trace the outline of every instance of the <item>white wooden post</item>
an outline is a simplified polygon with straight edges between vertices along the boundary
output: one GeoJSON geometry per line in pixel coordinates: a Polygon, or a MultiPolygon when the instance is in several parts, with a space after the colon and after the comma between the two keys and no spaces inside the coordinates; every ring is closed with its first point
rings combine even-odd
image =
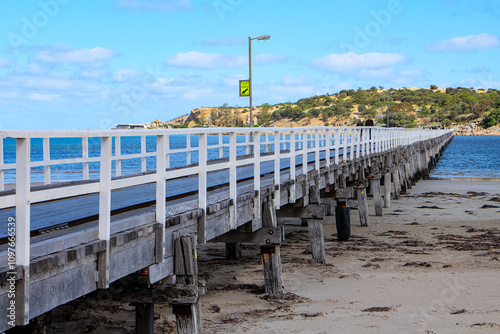
{"type": "Polygon", "coordinates": [[[254,199],[253,210],[253,218],[257,219],[261,218],[261,207],[260,192],[261,184],[260,179],[261,172],[260,163],[261,135],[260,131],[253,134],[254,143],[253,152],[254,182],[254,192],[256,195],[254,199]]]}
{"type": "Polygon", "coordinates": [[[359,158],[361,154],[362,148],[362,133],[363,129],[355,129],[355,134],[357,145],[356,154],[356,158],[359,158]]]}
{"type": "Polygon", "coordinates": [[[326,130],[325,150],[325,156],[326,166],[329,168],[331,164],[331,156],[332,132],[330,128],[326,130]]]}
{"type": "Polygon", "coordinates": [[[165,139],[166,155],[165,164],[167,169],[170,168],[170,137],[167,132],[166,136],[165,134],[165,139]]]}
{"type": "Polygon", "coordinates": [[[16,242],[15,246],[16,258],[16,266],[21,268],[23,274],[21,279],[16,282],[16,325],[25,325],[29,323],[29,296],[30,236],[30,137],[26,138],[20,138],[16,139],[16,242]]]}
{"type": "Polygon", "coordinates": [[[320,167],[320,137],[321,137],[319,128],[318,130],[317,128],[313,133],[314,133],[315,139],[314,144],[315,164],[315,168],[319,173],[320,167]]]}
{"type": "Polygon", "coordinates": [[[353,160],[355,156],[354,154],[355,154],[356,136],[356,130],[351,128],[349,131],[350,137],[351,146],[350,149],[350,156],[349,154],[350,160],[353,160]]]}
{"type": "Polygon", "coordinates": [[[230,198],[233,204],[230,208],[230,229],[235,229],[237,226],[237,176],[237,149],[236,132],[232,131],[230,134],[229,165],[229,178],[230,198]]]}
{"type": "Polygon", "coordinates": [[[111,137],[101,137],[100,176],[99,210],[99,231],[98,233],[99,239],[106,241],[106,250],[98,254],[98,273],[97,288],[109,288],[110,245],[109,238],[110,240],[111,200],[111,137]]]}
{"type": "Polygon", "coordinates": [[[276,187],[275,186],[274,197],[274,204],[276,209],[280,209],[280,159],[281,152],[280,141],[280,132],[278,131],[274,131],[274,183],[276,187]]]}
{"type": "Polygon", "coordinates": [[[186,161],[188,166],[191,165],[192,161],[191,146],[191,137],[190,133],[187,133],[186,136],[186,152],[187,156],[186,157],[186,161]]]}
{"type": "Polygon", "coordinates": [[[140,151],[141,155],[141,170],[143,173],[146,172],[147,168],[146,161],[146,156],[143,155],[146,153],[146,136],[144,135],[142,136],[141,137],[141,147],[140,151]]]}
{"type": "Polygon", "coordinates": [[[198,239],[200,243],[206,243],[206,220],[207,198],[207,162],[208,150],[207,135],[204,133],[199,133],[199,145],[198,152],[199,160],[198,167],[199,165],[198,178],[198,194],[199,208],[203,210],[202,213],[202,217],[199,218],[198,231],[198,239]]]}
{"type": "Polygon", "coordinates": [[[291,130],[293,131],[290,131],[290,179],[295,182],[290,186],[290,191],[289,202],[294,203],[295,203],[296,199],[296,183],[295,185],[296,177],[296,138],[295,131],[291,130]]]}
{"type": "Polygon", "coordinates": [[[115,136],[115,174],[117,177],[122,175],[121,172],[121,137],[119,136],[115,136]]]}
{"type": "Polygon", "coordinates": [[[219,158],[223,158],[223,139],[222,132],[219,132],[218,136],[219,150],[219,158]]]}
{"type": "Polygon", "coordinates": [[[43,138],[43,147],[44,175],[44,185],[47,185],[51,183],[51,176],[50,155],[50,138],[46,137],[47,138],[43,138]]]}
{"type": "Polygon", "coordinates": [[[347,160],[347,151],[348,143],[347,132],[347,128],[343,128],[342,131],[342,137],[343,151],[343,155],[342,162],[346,162],[347,160]]]}
{"type": "MultiPolygon", "coordinates": [[[[308,168],[308,145],[307,130],[302,130],[302,172],[305,176],[307,180],[308,168]]],[[[306,182],[305,180],[306,183],[307,185],[307,181],[306,182]]]]}
{"type": "Polygon", "coordinates": [[[249,133],[245,133],[245,147],[246,155],[249,155],[251,151],[251,142],[250,138],[254,136],[253,135],[249,135],[249,133]]]}
{"type": "Polygon", "coordinates": [[[156,220],[161,226],[161,250],[156,257],[156,262],[159,263],[163,262],[165,257],[165,232],[166,210],[166,182],[165,178],[166,162],[166,135],[158,135],[156,139],[156,220]]]}
{"type": "Polygon", "coordinates": [[[4,154],[3,152],[4,148],[3,143],[3,139],[4,138],[0,137],[0,179],[0,191],[4,191],[5,189],[5,182],[4,177],[5,173],[4,169],[2,165],[4,164],[4,154]]]}
{"type": "Polygon", "coordinates": [[[266,132],[266,136],[264,137],[266,137],[265,142],[266,140],[266,153],[269,153],[270,151],[269,136],[269,132],[266,132]]]}
{"type": "Polygon", "coordinates": [[[83,135],[82,140],[82,156],[83,164],[82,162],[83,172],[83,179],[88,181],[89,177],[89,164],[88,160],[89,154],[88,156],[89,151],[88,146],[88,137],[83,135]]]}
{"type": "Polygon", "coordinates": [[[340,131],[339,129],[335,129],[334,132],[334,144],[335,154],[334,159],[335,165],[338,165],[339,163],[340,151],[340,131]]]}

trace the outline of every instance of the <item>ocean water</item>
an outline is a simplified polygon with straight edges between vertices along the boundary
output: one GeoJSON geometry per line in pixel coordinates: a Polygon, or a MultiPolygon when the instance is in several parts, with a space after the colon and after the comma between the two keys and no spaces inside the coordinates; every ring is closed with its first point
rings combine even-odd
{"type": "Polygon", "coordinates": [[[430,176],[433,179],[496,179],[500,180],[500,136],[455,136],[442,155],[435,168],[431,171],[430,176]]]}
{"type": "MultiPolygon", "coordinates": [[[[500,179],[500,136],[455,136],[443,154],[437,165],[431,172],[430,177],[436,179],[500,179]]],[[[50,157],[54,160],[82,157],[82,138],[51,138],[50,143],[50,157]]],[[[55,165],[51,166],[51,178],[52,182],[83,180],[83,165],[78,163],[55,165]]],[[[140,152],[141,146],[140,137],[121,137],[121,152],[125,159],[127,154],[135,154],[140,152]]],[[[122,160],[122,175],[141,173],[141,158],[122,160]]],[[[31,140],[31,161],[43,161],[43,144],[42,139],[36,138],[31,140]]],[[[15,139],[4,139],[4,163],[15,163],[15,139]]],[[[171,153],[170,158],[170,168],[188,165],[188,157],[186,153],[171,153]]],[[[170,135],[170,149],[181,149],[186,147],[187,135],[170,135]]],[[[209,160],[219,158],[219,148],[211,145],[216,145],[219,140],[217,136],[207,136],[209,147],[208,154],[209,160]]],[[[100,156],[100,138],[89,138],[89,157],[96,157],[100,156]]],[[[31,169],[31,182],[43,182],[43,167],[36,167],[31,169]]],[[[156,136],[146,136],[146,152],[154,152],[156,148],[156,136]]],[[[97,179],[99,175],[99,162],[91,162],[89,166],[91,179],[97,179]]],[[[156,170],[156,157],[147,157],[146,162],[146,171],[156,170]]],[[[5,183],[15,183],[15,170],[5,170],[5,183]]],[[[192,148],[198,148],[198,136],[192,135],[190,139],[192,148]]],[[[198,163],[198,152],[192,151],[190,159],[192,163],[198,163]]],[[[237,148],[238,155],[245,155],[246,147],[242,145],[237,148]]],[[[229,157],[229,147],[224,147],[222,157],[229,157]]],[[[245,136],[237,136],[237,142],[242,144],[245,140],[245,136]]],[[[222,136],[223,144],[229,144],[229,136],[222,136]]],[[[273,139],[270,135],[270,151],[274,150],[273,139]]],[[[267,148],[264,143],[261,147],[261,152],[265,152],[267,148]]],[[[113,139],[113,156],[115,153],[116,144],[113,139]]],[[[115,174],[115,162],[113,162],[113,177],[115,174]]],[[[302,163],[299,155],[297,163],[302,163]]],[[[261,137],[261,142],[265,141],[265,137],[261,137]]],[[[281,147],[281,149],[289,149],[289,147],[281,147]]]]}
{"type": "MultiPolygon", "coordinates": [[[[121,172],[122,176],[141,173],[141,158],[126,159],[127,155],[141,153],[141,138],[123,136],[121,140],[121,153],[122,157],[121,172]]],[[[50,158],[55,161],[63,159],[82,158],[82,138],[50,138],[50,158]]],[[[73,164],[57,164],[51,166],[51,182],[57,182],[83,180],[83,166],[80,162],[73,164]]],[[[186,152],[170,153],[170,168],[181,167],[190,164],[198,163],[198,135],[190,135],[190,147],[196,150],[191,152],[189,158],[186,152]]],[[[208,160],[216,159],[220,157],[225,158],[229,157],[229,147],[224,147],[220,156],[219,141],[218,136],[209,136],[207,137],[208,147],[208,160]]],[[[15,140],[7,138],[3,140],[4,163],[16,163],[15,140]]],[[[33,138],[30,143],[31,151],[31,161],[43,161],[43,140],[39,138],[33,138]]],[[[169,149],[185,149],[187,145],[187,135],[169,135],[169,149]]],[[[89,157],[100,157],[100,137],[88,139],[89,157]]],[[[261,139],[261,153],[274,150],[274,139],[271,134],[267,139],[263,135],[261,139]],[[269,140],[268,145],[265,140],[269,140]]],[[[31,182],[43,182],[43,167],[32,167],[31,172],[31,182]]],[[[246,137],[238,134],[236,141],[241,144],[237,146],[237,156],[247,155],[248,148],[244,144],[246,137]]],[[[99,179],[99,162],[89,162],[89,179],[99,179]]],[[[146,152],[156,152],[156,136],[145,136],[146,152]]],[[[14,169],[5,170],[4,183],[15,183],[16,176],[14,169]]],[[[146,157],[146,171],[156,171],[156,157],[146,157]]],[[[222,136],[222,144],[229,144],[229,136],[222,136]]],[[[113,137],[112,148],[112,155],[116,154],[116,143],[113,137]]],[[[115,170],[116,164],[114,160],[112,164],[113,176],[117,175],[115,170]]],[[[281,149],[290,149],[289,144],[285,148],[282,143],[281,149]]],[[[300,149],[298,141],[295,148],[300,149]]],[[[301,163],[300,156],[296,163],[301,163]]],[[[312,146],[312,140],[308,146],[312,146]]]]}

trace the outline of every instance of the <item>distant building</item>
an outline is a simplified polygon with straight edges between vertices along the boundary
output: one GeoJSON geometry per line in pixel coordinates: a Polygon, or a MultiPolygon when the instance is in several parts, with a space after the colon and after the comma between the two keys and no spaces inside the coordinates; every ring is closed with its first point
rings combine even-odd
{"type": "Polygon", "coordinates": [[[145,129],[147,128],[145,124],[117,124],[111,129],[145,129]]]}

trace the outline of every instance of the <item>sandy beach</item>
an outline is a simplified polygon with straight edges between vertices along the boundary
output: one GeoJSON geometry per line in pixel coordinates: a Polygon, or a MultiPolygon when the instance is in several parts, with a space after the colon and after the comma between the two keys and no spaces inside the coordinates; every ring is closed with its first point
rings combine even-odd
{"type": "MultiPolygon", "coordinates": [[[[500,181],[465,181],[429,180],[421,181],[398,200],[393,200],[383,217],[376,217],[371,203],[370,227],[360,227],[358,214],[353,201],[351,212],[352,239],[342,243],[336,240],[335,217],[327,217],[325,224],[326,265],[312,263],[307,228],[290,221],[286,227],[286,239],[281,248],[285,294],[276,298],[264,293],[262,267],[258,247],[244,244],[242,260],[225,261],[224,244],[209,244],[198,246],[200,279],[206,279],[208,291],[202,298],[204,333],[435,333],[500,333],[500,181]]],[[[89,299],[87,307],[70,316],[74,320],[89,324],[87,333],[134,333],[134,308],[125,303],[99,308],[89,299]]],[[[156,333],[175,333],[175,319],[167,305],[155,305],[156,333]]],[[[57,323],[57,312],[53,317],[57,323]]]]}

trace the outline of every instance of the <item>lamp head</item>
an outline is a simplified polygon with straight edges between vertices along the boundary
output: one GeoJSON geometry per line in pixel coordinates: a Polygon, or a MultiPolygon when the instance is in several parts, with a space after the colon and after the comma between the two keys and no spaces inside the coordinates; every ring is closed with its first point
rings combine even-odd
{"type": "Polygon", "coordinates": [[[260,36],[254,39],[261,40],[265,40],[263,41],[268,40],[272,37],[269,35],[264,35],[260,36]]]}

